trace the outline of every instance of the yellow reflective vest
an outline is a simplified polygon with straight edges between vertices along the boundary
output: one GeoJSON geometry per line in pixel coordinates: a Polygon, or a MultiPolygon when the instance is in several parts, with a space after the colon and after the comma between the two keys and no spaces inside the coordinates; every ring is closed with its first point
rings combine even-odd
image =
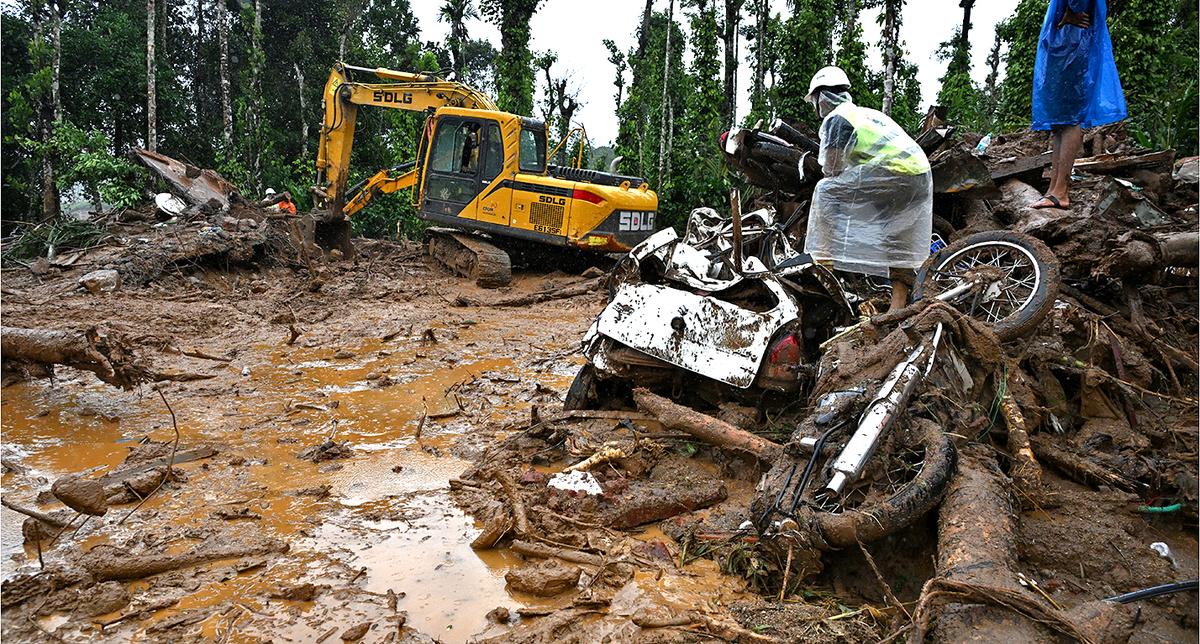
{"type": "Polygon", "coordinates": [[[898,175],[920,175],[930,171],[929,161],[924,153],[911,137],[889,117],[881,112],[846,102],[834,109],[827,118],[838,116],[845,118],[854,129],[855,134],[848,151],[844,151],[847,165],[881,165],[898,175]]]}

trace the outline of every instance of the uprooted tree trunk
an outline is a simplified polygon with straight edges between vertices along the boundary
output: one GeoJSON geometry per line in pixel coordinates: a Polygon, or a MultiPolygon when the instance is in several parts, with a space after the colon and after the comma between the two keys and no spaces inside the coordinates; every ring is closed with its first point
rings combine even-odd
{"type": "Polygon", "coordinates": [[[700,440],[715,446],[743,451],[751,454],[765,461],[769,461],[779,454],[781,446],[773,442],[743,430],[711,416],[695,411],[672,402],[645,389],[634,389],[633,396],[638,408],[655,417],[667,428],[686,432],[700,440]]]}
{"type": "Polygon", "coordinates": [[[0,327],[0,353],[3,357],[3,371],[7,374],[19,374],[25,377],[52,376],[54,365],[62,365],[92,372],[104,382],[125,389],[131,389],[146,382],[171,381],[185,382],[210,378],[212,375],[172,371],[155,371],[151,365],[137,356],[131,340],[116,332],[103,333],[94,327],[81,332],[67,330],[0,327]]]}
{"type": "Polygon", "coordinates": [[[995,641],[1052,641],[1050,633],[1080,642],[1125,642],[1132,632],[1133,618],[1127,607],[1109,601],[1090,601],[1065,611],[1017,582],[1017,511],[1006,480],[992,456],[981,444],[965,447],[959,461],[959,469],[942,503],[939,516],[937,576],[925,583],[908,642],[923,642],[932,622],[935,642],[995,641]],[[935,622],[932,617],[936,606],[942,606],[935,622]]]}
{"type": "Polygon", "coordinates": [[[127,341],[118,334],[103,335],[94,327],[81,332],[47,329],[29,329],[2,327],[0,331],[0,351],[3,355],[5,372],[18,366],[49,368],[58,364],[92,372],[105,382],[128,390],[151,379],[150,371],[136,359],[127,341]]]}
{"type": "MultiPolygon", "coordinates": [[[[1010,591],[1018,589],[1015,574],[1017,564],[1016,543],[1017,525],[1016,508],[1006,480],[992,456],[983,450],[966,447],[960,454],[958,470],[941,505],[939,522],[937,570],[940,577],[949,581],[1010,591]]],[[[964,641],[977,638],[981,641],[1039,641],[1042,635],[1032,622],[1015,613],[1000,607],[970,602],[945,604],[936,622],[937,640],[949,642],[964,641]]]]}
{"type": "Polygon", "coordinates": [[[1200,260],[1200,233],[1190,231],[1186,232],[1157,235],[1152,235],[1130,232],[1118,238],[1119,246],[1115,252],[1104,257],[1095,270],[1099,273],[1115,277],[1126,277],[1139,275],[1169,267],[1179,267],[1188,268],[1195,267],[1200,260]]]}
{"type": "Polygon", "coordinates": [[[94,548],[86,554],[82,562],[85,569],[98,581],[141,579],[153,575],[218,560],[287,552],[290,544],[279,539],[259,537],[241,541],[227,541],[214,539],[185,552],[136,555],[111,546],[94,548]]]}

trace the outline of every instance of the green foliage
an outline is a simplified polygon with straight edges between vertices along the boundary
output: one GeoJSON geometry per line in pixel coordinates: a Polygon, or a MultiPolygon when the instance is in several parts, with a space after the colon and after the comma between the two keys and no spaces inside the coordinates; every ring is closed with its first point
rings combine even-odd
{"type": "Polygon", "coordinates": [[[850,29],[842,29],[835,64],[844,70],[851,82],[851,93],[856,104],[877,109],[881,108],[881,76],[871,74],[867,69],[866,58],[866,46],[862,39],[862,27],[856,15],[850,29]]]}
{"type": "Polygon", "coordinates": [[[719,147],[719,136],[723,128],[721,111],[723,92],[716,8],[713,0],[694,0],[688,3],[696,9],[689,19],[690,32],[688,43],[692,57],[688,72],[690,92],[683,104],[682,127],[676,127],[677,146],[673,150],[673,171],[662,188],[670,198],[663,221],[681,228],[686,222],[686,216],[694,208],[704,206],[726,209],[728,201],[727,171],[719,147]]]}
{"type": "Polygon", "coordinates": [[[100,225],[87,221],[60,219],[34,225],[20,233],[4,252],[2,258],[5,265],[15,260],[27,261],[46,255],[52,247],[56,254],[91,247],[108,235],[100,225]]]}
{"type": "Polygon", "coordinates": [[[999,87],[999,98],[996,117],[999,129],[1008,130],[1029,127],[1032,110],[1032,82],[1036,56],[1038,36],[1049,0],[1020,0],[1013,14],[997,26],[997,31],[1008,49],[1004,59],[1005,76],[999,87]]]}
{"type": "Polygon", "coordinates": [[[769,123],[775,116],[774,107],[771,102],[770,87],[779,73],[784,22],[778,14],[769,14],[769,2],[765,0],[755,0],[755,12],[762,12],[765,19],[760,27],[756,20],[743,26],[742,33],[747,40],[752,72],[761,76],[763,82],[761,86],[750,85],[750,109],[744,122],[749,126],[761,120],[769,123]]]}
{"type": "Polygon", "coordinates": [[[938,93],[937,102],[946,108],[948,120],[972,130],[979,130],[987,119],[981,108],[981,93],[971,78],[970,73],[971,63],[969,45],[963,37],[959,26],[950,41],[941,43],[937,52],[938,60],[948,61],[947,70],[941,79],[941,88],[938,93]]]}
{"type": "MultiPolygon", "coordinates": [[[[103,202],[117,208],[129,207],[141,200],[147,192],[141,188],[147,177],[143,169],[122,157],[112,155],[111,142],[105,133],[95,129],[85,132],[70,122],[59,122],[50,141],[50,154],[56,158],[64,160],[56,179],[59,189],[66,189],[77,183],[83,186],[85,196],[95,204],[103,202]]],[[[29,140],[29,145],[40,145],[29,140]]]]}
{"type": "Polygon", "coordinates": [[[530,32],[529,21],[542,0],[481,0],[482,15],[499,27],[501,34],[501,50],[495,61],[497,105],[502,110],[521,115],[531,115],[533,108],[534,70],[532,63],[533,56],[529,48],[530,32]]]}
{"type": "Polygon", "coordinates": [[[786,120],[802,123],[815,131],[821,120],[813,108],[805,99],[809,83],[812,77],[820,68],[832,63],[832,53],[829,43],[830,36],[834,31],[834,15],[830,4],[813,0],[796,0],[794,14],[784,23],[779,50],[780,60],[780,79],[772,89],[775,113],[786,120]]]}
{"type": "Polygon", "coordinates": [[[1196,71],[1200,66],[1200,57],[1198,53],[1197,6],[1193,0],[1126,0],[1110,4],[1109,22],[1115,59],[1127,102],[1131,131],[1140,142],[1155,148],[1174,148],[1182,154],[1196,154],[1198,128],[1196,71]]]}

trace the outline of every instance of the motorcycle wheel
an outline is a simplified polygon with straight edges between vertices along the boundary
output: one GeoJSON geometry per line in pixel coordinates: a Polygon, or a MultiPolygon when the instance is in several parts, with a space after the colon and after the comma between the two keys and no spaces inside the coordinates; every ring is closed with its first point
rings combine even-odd
{"type": "MultiPolygon", "coordinates": [[[[861,480],[838,500],[822,499],[820,493],[810,496],[810,517],[826,543],[838,549],[876,540],[912,524],[938,505],[947,488],[956,466],[957,453],[951,438],[933,422],[925,419],[911,419],[906,430],[895,433],[895,445],[913,446],[893,453],[883,460],[878,453],[867,466],[887,471],[875,472],[874,480],[861,480]]],[[[815,490],[820,490],[828,480],[828,476],[814,480],[815,490]]]]}
{"type": "Polygon", "coordinates": [[[1004,276],[1000,283],[1001,293],[994,299],[970,310],[963,311],[988,324],[1001,341],[1008,341],[1032,333],[1053,307],[1060,285],[1059,265],[1052,253],[1041,241],[1023,234],[1006,231],[985,231],[958,240],[931,256],[919,270],[916,276],[913,298],[934,297],[958,284],[971,272],[988,269],[1004,271],[1004,276]]]}
{"type": "Polygon", "coordinates": [[[590,364],[584,364],[576,375],[566,394],[563,406],[565,411],[594,409],[597,403],[596,385],[597,379],[595,368],[590,364]]]}

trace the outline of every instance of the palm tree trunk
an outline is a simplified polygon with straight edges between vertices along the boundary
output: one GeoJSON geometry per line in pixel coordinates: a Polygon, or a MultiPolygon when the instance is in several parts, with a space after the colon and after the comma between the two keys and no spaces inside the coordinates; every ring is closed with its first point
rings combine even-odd
{"type": "Polygon", "coordinates": [[[297,78],[300,114],[300,148],[302,157],[308,155],[308,133],[307,122],[308,114],[305,99],[304,77],[301,69],[298,63],[294,62],[294,70],[297,78]]]}
{"type": "Polygon", "coordinates": [[[893,111],[896,73],[898,29],[897,13],[899,0],[885,0],[885,15],[883,36],[884,40],[885,73],[883,81],[883,96],[882,111],[889,116],[893,111]]]}
{"type": "Polygon", "coordinates": [[[662,68],[662,90],[660,108],[659,153],[658,166],[658,183],[660,187],[665,186],[664,171],[667,153],[667,137],[668,87],[670,75],[669,70],[671,43],[671,34],[673,26],[673,14],[674,0],[669,0],[668,20],[666,26],[664,61],[662,68]]]}
{"type": "Polygon", "coordinates": [[[222,141],[224,149],[228,153],[232,142],[233,120],[232,116],[229,50],[229,32],[231,17],[225,5],[223,0],[215,0],[217,11],[220,87],[222,118],[222,141]]]}
{"type": "Polygon", "coordinates": [[[155,41],[156,33],[155,25],[156,9],[156,0],[147,0],[147,15],[146,19],[147,31],[146,52],[147,88],[147,129],[146,150],[157,151],[157,141],[156,120],[157,116],[156,101],[155,41]]]}

